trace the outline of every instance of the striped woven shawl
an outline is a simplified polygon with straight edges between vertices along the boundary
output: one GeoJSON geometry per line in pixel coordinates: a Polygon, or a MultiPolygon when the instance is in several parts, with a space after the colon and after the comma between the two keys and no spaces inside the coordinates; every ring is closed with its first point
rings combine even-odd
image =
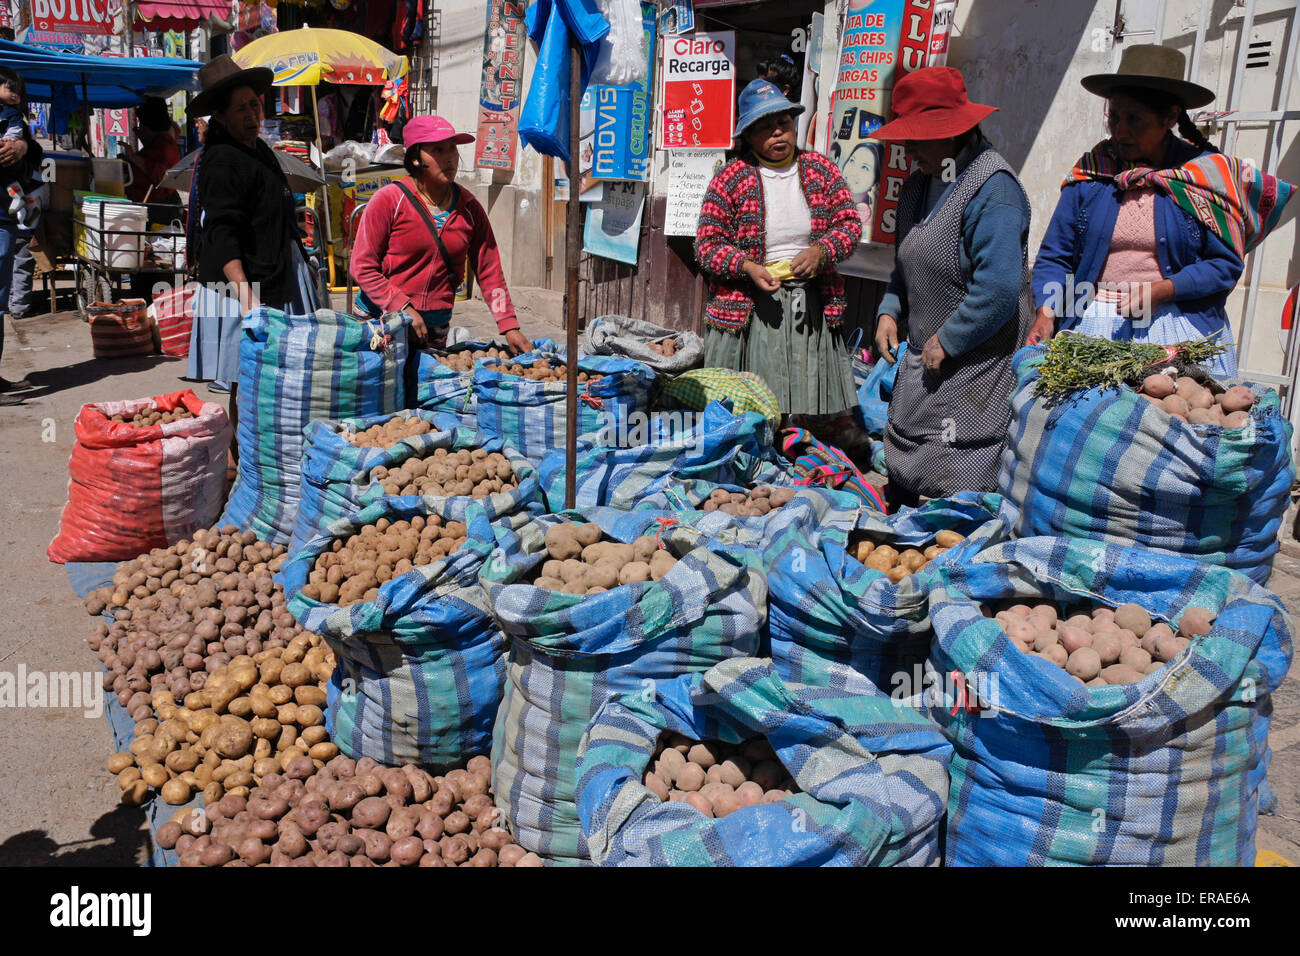
{"type": "Polygon", "coordinates": [[[1278,223],[1283,210],[1295,187],[1238,159],[1214,153],[1199,156],[1177,168],[1157,170],[1150,167],[1125,164],[1113,152],[1110,140],[1097,145],[1078,161],[1063,186],[1082,181],[1112,181],[1119,189],[1157,188],[1172,198],[1177,204],[1232,247],[1240,257],[1257,246],[1278,223]]]}

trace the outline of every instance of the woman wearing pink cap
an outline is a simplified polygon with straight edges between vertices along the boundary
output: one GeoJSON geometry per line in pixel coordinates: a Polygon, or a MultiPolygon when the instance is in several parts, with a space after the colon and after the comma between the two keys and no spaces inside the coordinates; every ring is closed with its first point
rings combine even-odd
{"type": "Polygon", "coordinates": [[[522,334],[508,291],[493,231],[481,203],[454,183],[459,165],[458,145],[474,142],[474,136],[456,132],[446,119],[433,115],[414,118],[404,127],[405,167],[410,177],[381,188],[367,204],[360,223],[350,268],[361,289],[357,305],[371,315],[402,311],[409,313],[417,345],[445,348],[456,288],[463,280],[467,259],[499,328],[511,349],[518,353],[531,349],[531,342],[522,334]]]}

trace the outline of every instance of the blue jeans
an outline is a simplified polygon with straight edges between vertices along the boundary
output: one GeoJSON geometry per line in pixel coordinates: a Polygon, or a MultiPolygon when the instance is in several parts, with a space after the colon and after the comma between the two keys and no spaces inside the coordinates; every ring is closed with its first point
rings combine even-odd
{"type": "MultiPolygon", "coordinates": [[[[14,259],[18,244],[18,230],[16,221],[5,220],[0,222],[0,315],[8,311],[10,287],[12,278],[14,259]]],[[[0,319],[0,357],[3,353],[3,325],[0,319]]]]}
{"type": "Polygon", "coordinates": [[[10,288],[8,309],[15,318],[21,318],[33,313],[32,288],[35,272],[35,261],[30,249],[30,243],[34,233],[20,231],[18,235],[18,248],[14,257],[10,288]]]}

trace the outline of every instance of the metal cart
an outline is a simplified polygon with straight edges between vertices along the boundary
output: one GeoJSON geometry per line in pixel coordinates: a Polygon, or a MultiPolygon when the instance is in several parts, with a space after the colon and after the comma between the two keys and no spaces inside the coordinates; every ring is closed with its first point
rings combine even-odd
{"type": "Polygon", "coordinates": [[[161,232],[150,227],[149,219],[173,215],[177,209],[175,205],[93,201],[80,204],[73,214],[73,248],[71,260],[75,268],[77,307],[84,320],[89,318],[88,308],[95,302],[111,302],[120,297],[124,283],[134,274],[171,274],[177,283],[183,282],[186,269],[185,231],[179,219],[175,219],[161,232]]]}

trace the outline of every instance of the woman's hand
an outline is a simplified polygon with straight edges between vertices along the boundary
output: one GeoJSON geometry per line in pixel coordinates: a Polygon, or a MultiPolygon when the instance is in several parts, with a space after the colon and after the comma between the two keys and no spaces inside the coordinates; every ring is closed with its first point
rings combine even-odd
{"type": "Polygon", "coordinates": [[[1045,306],[1038,309],[1035,319],[1028,333],[1024,344],[1027,346],[1039,344],[1050,339],[1054,333],[1054,314],[1050,308],[1045,306]]]}
{"type": "Polygon", "coordinates": [[[505,334],[506,343],[514,355],[519,355],[532,350],[533,347],[531,341],[524,335],[520,329],[513,329],[505,334]]]}
{"type": "Polygon", "coordinates": [[[417,309],[413,306],[408,305],[404,311],[411,319],[410,329],[414,344],[418,347],[422,347],[425,343],[427,339],[427,329],[422,316],[417,309]]]}
{"type": "Polygon", "coordinates": [[[1131,318],[1151,319],[1154,308],[1173,299],[1174,289],[1172,280],[1165,279],[1152,283],[1134,283],[1125,291],[1120,292],[1116,307],[1118,314],[1131,318]]]}
{"type": "Polygon", "coordinates": [[[891,316],[887,314],[881,314],[877,319],[877,325],[874,342],[876,350],[879,357],[890,364],[896,364],[895,353],[899,345],[897,321],[891,316]]]}
{"type": "Polygon", "coordinates": [[[750,260],[746,260],[742,265],[742,270],[761,291],[771,294],[776,292],[780,287],[780,282],[771,276],[766,267],[750,260]]]}
{"type": "Polygon", "coordinates": [[[28,150],[28,145],[25,140],[0,140],[0,165],[9,165],[24,158],[28,150]]]}
{"type": "Polygon", "coordinates": [[[812,277],[821,271],[825,263],[826,255],[824,247],[819,244],[814,244],[796,255],[791,262],[791,273],[797,277],[812,277]]]}
{"type": "Polygon", "coordinates": [[[936,333],[924,345],[922,356],[923,366],[926,372],[936,375],[940,370],[941,365],[947,355],[936,333]]]}

